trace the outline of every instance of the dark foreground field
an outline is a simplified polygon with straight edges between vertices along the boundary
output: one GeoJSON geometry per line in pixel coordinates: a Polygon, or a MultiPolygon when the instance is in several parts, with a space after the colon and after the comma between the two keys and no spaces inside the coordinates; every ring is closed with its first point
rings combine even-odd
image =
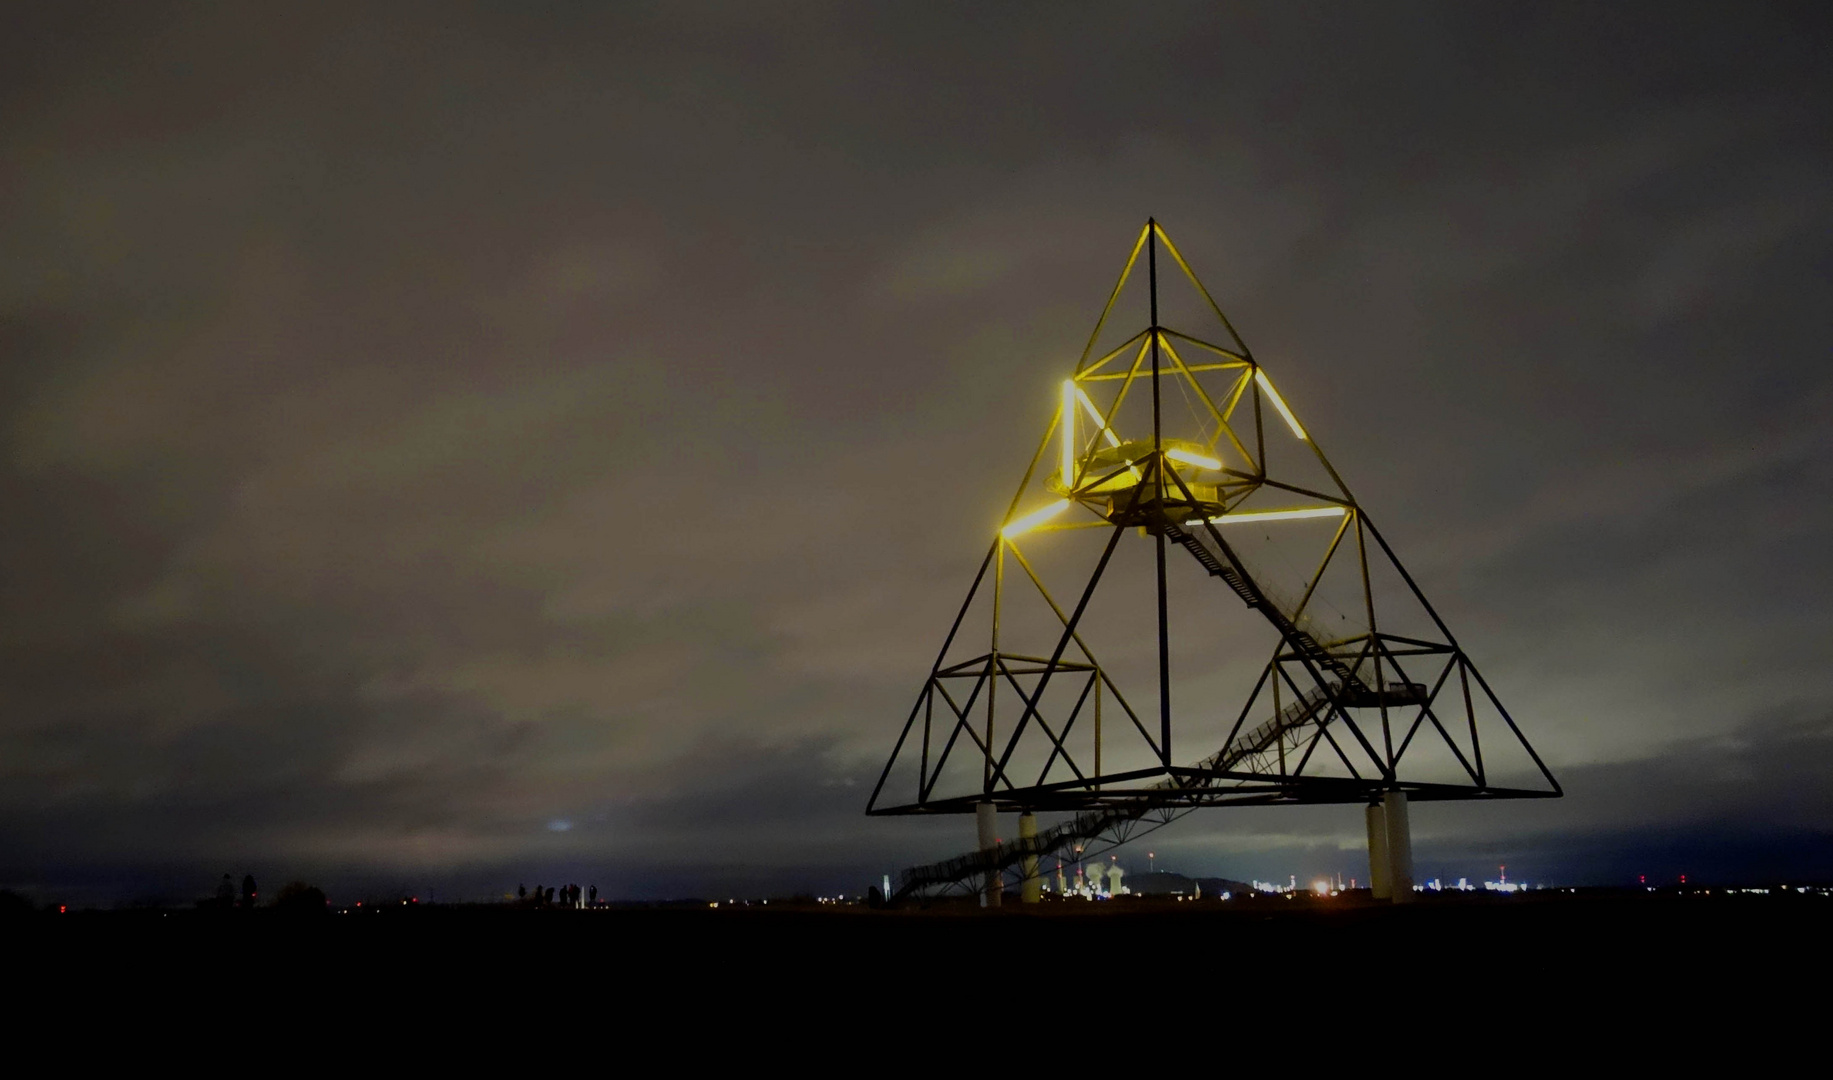
{"type": "Polygon", "coordinates": [[[1826,893],[1747,895],[1583,891],[1519,896],[1429,895],[1413,905],[1391,906],[1353,897],[1177,902],[1052,903],[987,911],[960,900],[884,911],[842,906],[617,906],[586,911],[419,905],[313,915],[272,912],[89,912],[16,918],[0,924],[11,958],[39,969],[116,968],[175,971],[212,966],[289,970],[306,979],[328,972],[385,967],[427,976],[551,979],[572,971],[597,979],[615,971],[661,978],[727,978],[738,972],[770,972],[773,980],[943,976],[994,960],[1014,972],[1039,965],[1133,974],[1162,963],[1243,972],[1384,970],[1503,983],[1698,977],[1819,982],[1833,956],[1833,897],[1826,893]]]}
{"type": "Polygon", "coordinates": [[[665,1072],[692,1075],[785,1054],[817,1074],[937,1069],[966,1059],[1031,1061],[1068,1051],[1134,1058],[1181,1039],[1203,1061],[1248,1055],[1274,1062],[1366,1063],[1372,1046],[1395,1059],[1473,1068],[1498,1056],[1562,1076],[1575,1061],[1646,1071],[1654,1060],[1781,1062],[1823,1048],[1833,895],[1659,895],[1602,892],[1543,896],[1433,896],[1400,908],[1350,897],[1179,902],[1063,903],[985,911],[964,902],[888,911],[829,906],[619,906],[585,911],[413,905],[343,914],[196,911],[35,914],[0,921],[7,982],[28,1008],[13,1015],[20,1038],[62,1029],[71,1046],[129,1046],[136,1052],[227,1053],[250,1063],[311,1062],[341,1071],[389,1062],[421,1072],[527,1071],[531,1062],[675,1062],[665,1072]],[[141,1033],[123,1042],[117,1023],[141,1033]]]}

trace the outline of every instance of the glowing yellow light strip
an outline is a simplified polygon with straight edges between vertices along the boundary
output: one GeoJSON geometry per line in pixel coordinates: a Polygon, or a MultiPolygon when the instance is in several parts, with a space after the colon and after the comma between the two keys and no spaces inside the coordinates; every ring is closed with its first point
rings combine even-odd
{"type": "Polygon", "coordinates": [[[1166,457],[1172,460],[1181,462],[1201,468],[1213,470],[1220,470],[1222,465],[1219,460],[1180,449],[1176,448],[1166,451],[1166,457]]]}
{"type": "Polygon", "coordinates": [[[1077,387],[1075,392],[1080,402],[1095,424],[1100,428],[1111,447],[1120,447],[1120,441],[1113,431],[1108,427],[1105,419],[1098,409],[1084,391],[1077,387]]]}
{"type": "Polygon", "coordinates": [[[1066,510],[1071,504],[1069,500],[1065,499],[1051,504],[1011,522],[1001,530],[1001,536],[1008,539],[1018,536],[1043,523],[1056,517],[1066,510]]]}
{"type": "MultiPolygon", "coordinates": [[[[1342,507],[1316,507],[1280,510],[1239,512],[1206,519],[1210,523],[1222,524],[1333,517],[1342,516],[1347,511],[1342,507]]],[[[1186,524],[1196,524],[1205,519],[1195,519],[1186,524]]]]}
{"type": "Polygon", "coordinates": [[[1075,403],[1076,386],[1073,380],[1067,380],[1062,385],[1060,414],[1061,436],[1061,480],[1065,488],[1072,487],[1076,479],[1074,468],[1075,430],[1076,426],[1075,403]]]}
{"type": "Polygon", "coordinates": [[[1295,436],[1302,440],[1306,440],[1307,436],[1286,404],[1274,388],[1262,370],[1256,370],[1255,377],[1257,382],[1270,398],[1277,410],[1285,420],[1295,436]]]}

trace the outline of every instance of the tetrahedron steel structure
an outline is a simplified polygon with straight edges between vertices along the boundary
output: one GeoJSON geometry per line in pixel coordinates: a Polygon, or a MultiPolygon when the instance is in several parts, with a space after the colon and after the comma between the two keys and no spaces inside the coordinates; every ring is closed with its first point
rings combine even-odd
{"type": "Polygon", "coordinates": [[[986,852],[907,873],[898,893],[1070,849],[1086,855],[1198,807],[1233,804],[1374,802],[1394,790],[1414,800],[1556,797],[1560,786],[1252,352],[1158,223],[1146,223],[1080,357],[1056,392],[1052,417],[869,800],[869,815],[967,813],[979,807],[1075,815],[1005,851],[995,868],[986,852]],[[1259,672],[1250,690],[1224,701],[1206,691],[1172,700],[1173,652],[1183,678],[1204,675],[1190,664],[1259,672]],[[1161,322],[1160,248],[1182,275],[1179,298],[1197,325],[1178,329],[1161,322]],[[1204,636],[1210,622],[1235,624],[1213,653],[1173,645],[1174,633],[1204,636]],[[1129,336],[1117,328],[1127,297],[1136,301],[1142,261],[1146,325],[1129,336]],[[1124,673],[1096,658],[1111,648],[1135,676],[1129,697],[1124,673]],[[1243,659],[1247,631],[1260,634],[1263,662],[1243,659]]]}

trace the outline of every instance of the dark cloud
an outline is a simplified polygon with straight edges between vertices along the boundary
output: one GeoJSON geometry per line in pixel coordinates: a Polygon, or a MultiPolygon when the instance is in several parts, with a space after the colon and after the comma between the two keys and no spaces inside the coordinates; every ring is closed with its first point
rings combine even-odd
{"type": "MultiPolygon", "coordinates": [[[[798,7],[785,13],[690,6],[179,7],[73,4],[11,13],[0,51],[0,877],[122,894],[243,864],[305,866],[352,883],[435,881],[486,894],[527,867],[618,866],[629,895],[840,880],[953,847],[966,828],[867,821],[856,812],[1047,410],[1049,380],[1076,351],[1143,216],[1164,219],[1574,795],[1558,807],[1424,813],[1423,850],[1486,855],[1483,837],[1539,837],[1549,876],[1615,873],[1585,845],[1706,835],[1700,822],[1735,818],[1735,836],[1822,836],[1833,822],[1802,787],[1687,773],[1721,739],[1811,760],[1811,742],[1748,718],[1826,715],[1828,487],[1828,20],[1813,7],[1264,8],[798,7]]],[[[1341,821],[1300,812],[1219,823],[1207,859],[1336,847],[1341,821]]]]}

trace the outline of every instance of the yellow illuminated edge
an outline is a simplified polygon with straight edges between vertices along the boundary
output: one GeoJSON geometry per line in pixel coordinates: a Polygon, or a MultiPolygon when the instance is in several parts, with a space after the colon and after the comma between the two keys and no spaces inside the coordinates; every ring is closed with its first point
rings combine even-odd
{"type": "Polygon", "coordinates": [[[1100,429],[1111,447],[1119,447],[1122,443],[1108,425],[1106,419],[1084,391],[1076,386],[1075,394],[1095,425],[1100,429]]]}
{"type": "Polygon", "coordinates": [[[1011,522],[1001,530],[1001,536],[1008,539],[1018,536],[1059,515],[1071,505],[1070,500],[1063,499],[1041,508],[1011,522]]]}
{"type": "Polygon", "coordinates": [[[1265,392],[1297,438],[1305,440],[1307,436],[1295,417],[1262,370],[1256,369],[1255,380],[1265,392]]]}
{"type": "Polygon", "coordinates": [[[1219,460],[1177,448],[1173,448],[1165,452],[1167,458],[1201,468],[1212,470],[1219,470],[1223,466],[1219,460]]]}
{"type": "Polygon", "coordinates": [[[1251,521],[1290,520],[1342,516],[1346,511],[1345,507],[1317,507],[1277,510],[1240,512],[1204,519],[1198,518],[1186,524],[1195,524],[1205,520],[1213,524],[1241,523],[1251,521]]]}

